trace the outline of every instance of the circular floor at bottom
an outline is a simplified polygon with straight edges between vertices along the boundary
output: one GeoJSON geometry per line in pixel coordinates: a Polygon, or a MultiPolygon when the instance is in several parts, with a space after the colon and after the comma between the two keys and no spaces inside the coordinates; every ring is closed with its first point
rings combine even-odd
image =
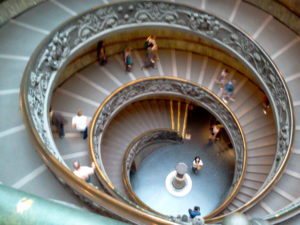
{"type": "Polygon", "coordinates": [[[198,122],[190,123],[190,130],[192,135],[192,139],[181,144],[166,146],[158,149],[145,158],[136,172],[131,175],[131,182],[133,189],[138,197],[146,204],[154,210],[166,215],[171,215],[175,216],[179,214],[187,214],[188,209],[197,205],[201,207],[201,212],[203,216],[207,215],[219,206],[223,201],[226,196],[232,182],[234,168],[233,163],[234,155],[231,150],[220,153],[222,145],[219,143],[208,144],[208,124],[198,118],[198,122]],[[184,162],[189,166],[188,173],[192,180],[192,189],[189,194],[183,197],[177,197],[169,193],[165,187],[165,180],[169,173],[174,170],[177,162],[184,162]],[[204,167],[198,174],[194,174],[191,168],[193,159],[196,155],[200,156],[204,163],[204,167]]]}

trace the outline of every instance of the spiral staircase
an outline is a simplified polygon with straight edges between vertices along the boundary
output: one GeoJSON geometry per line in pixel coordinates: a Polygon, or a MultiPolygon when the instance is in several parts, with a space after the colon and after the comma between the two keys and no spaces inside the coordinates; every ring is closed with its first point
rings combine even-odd
{"type": "MultiPolygon", "coordinates": [[[[235,93],[236,99],[227,105],[236,116],[245,135],[248,154],[245,175],[240,188],[230,203],[218,213],[219,216],[235,210],[247,203],[255,194],[265,187],[276,156],[276,126],[272,111],[266,117],[262,112],[261,99],[264,94],[262,88],[247,74],[243,71],[207,55],[170,47],[166,47],[159,50],[160,61],[155,69],[141,70],[144,51],[139,49],[133,51],[134,68],[130,73],[124,72],[121,53],[110,54],[107,65],[101,67],[95,62],[74,73],[54,90],[51,105],[67,119],[68,123],[65,128],[66,134],[65,139],[53,138],[64,162],[71,169],[73,160],[78,160],[83,164],[90,164],[88,144],[71,127],[71,119],[78,109],[83,109],[84,113],[91,119],[99,106],[113,91],[129,82],[150,77],[159,77],[171,76],[191,81],[204,87],[220,96],[220,90],[215,81],[223,68],[228,68],[231,77],[237,81],[235,93]]],[[[45,198],[67,203],[87,209],[87,205],[62,185],[39,157],[25,127],[20,110],[19,99],[21,80],[27,64],[37,47],[56,27],[75,16],[91,8],[117,1],[83,1],[51,0],[40,3],[5,23],[0,30],[0,62],[1,66],[0,89],[2,121],[0,125],[0,141],[3,153],[0,159],[2,166],[0,177],[2,184],[45,198]]],[[[176,0],[170,2],[181,3],[210,12],[241,29],[260,45],[271,58],[281,73],[287,85],[293,102],[295,123],[293,150],[285,168],[278,182],[269,188],[268,192],[253,207],[245,209],[246,214],[253,217],[268,219],[275,224],[286,224],[291,225],[299,223],[300,169],[297,162],[299,157],[298,142],[299,131],[298,120],[299,95],[298,88],[300,66],[297,62],[300,50],[300,37],[271,15],[244,1],[191,0],[187,1],[176,0]],[[274,219],[281,209],[296,205],[284,219],[274,219]]],[[[119,201],[123,201],[119,195],[128,196],[122,182],[121,162],[126,146],[140,134],[152,129],[173,129],[170,114],[170,102],[157,99],[133,103],[125,108],[120,115],[114,117],[105,133],[101,151],[104,169],[111,182],[118,192],[114,197],[119,201]]],[[[95,178],[93,182],[101,191],[112,193],[95,178]]]]}

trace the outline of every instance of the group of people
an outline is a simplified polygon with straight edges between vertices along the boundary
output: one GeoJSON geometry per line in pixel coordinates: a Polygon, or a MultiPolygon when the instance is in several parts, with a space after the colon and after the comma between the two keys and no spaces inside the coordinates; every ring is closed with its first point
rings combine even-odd
{"type": "MultiPolygon", "coordinates": [[[[193,161],[192,166],[192,170],[194,174],[196,174],[201,170],[203,166],[203,162],[199,156],[196,156],[193,161]]],[[[199,206],[195,206],[194,209],[189,209],[188,211],[191,219],[194,219],[195,217],[199,217],[199,219],[203,219],[202,218],[202,217],[200,218],[201,215],[200,211],[200,207],[199,206]]]]}
{"type": "MultiPolygon", "coordinates": [[[[226,103],[229,101],[234,101],[233,97],[235,86],[235,80],[229,78],[229,72],[227,69],[223,69],[216,81],[220,88],[222,100],[226,103]]],[[[158,53],[158,48],[155,36],[150,35],[147,39],[144,45],[144,49],[146,50],[146,53],[142,69],[147,68],[155,68],[155,63],[159,60],[158,53]]],[[[83,115],[82,111],[79,110],[76,115],[72,119],[72,127],[81,133],[84,140],[88,137],[88,126],[89,122],[87,117],[83,115]]],[[[56,129],[60,138],[62,138],[65,136],[64,125],[67,124],[67,120],[63,117],[61,113],[54,111],[50,107],[50,116],[52,124],[56,129]]],[[[74,174],[85,181],[90,182],[91,175],[94,173],[95,168],[95,164],[92,163],[91,167],[85,166],[80,166],[80,162],[76,161],[73,164],[74,170],[74,174]]],[[[99,41],[97,48],[97,55],[98,61],[101,66],[107,64],[107,58],[103,41],[99,41]]],[[[131,53],[132,49],[129,47],[124,50],[124,60],[125,70],[129,72],[131,71],[133,64],[131,53]]],[[[211,128],[211,133],[209,137],[209,141],[216,141],[219,139],[218,135],[220,131],[224,126],[216,122],[211,128]]],[[[196,175],[203,167],[203,162],[199,156],[196,156],[193,161],[192,170],[196,175]]],[[[270,105],[267,97],[265,95],[262,100],[263,109],[263,113],[266,115],[270,105]]],[[[191,217],[196,214],[200,213],[200,208],[195,206],[194,210],[189,210],[191,217]]]]}
{"type": "MultiPolygon", "coordinates": [[[[230,101],[235,102],[234,93],[236,81],[233,79],[229,79],[229,73],[228,69],[223,69],[222,71],[216,80],[216,83],[219,85],[221,93],[221,97],[223,101],[227,104],[230,101]]],[[[270,104],[268,98],[264,95],[262,99],[262,103],[263,111],[264,115],[267,115],[268,111],[270,108],[270,104]]]]}
{"type": "MultiPolygon", "coordinates": [[[[89,122],[87,117],[83,115],[82,111],[80,109],[72,119],[72,127],[81,133],[84,140],[88,137],[88,126],[89,122]]],[[[54,111],[50,106],[50,117],[51,123],[56,129],[60,138],[64,138],[65,134],[64,127],[65,124],[67,124],[67,120],[64,118],[62,114],[56,111],[54,111]]],[[[83,180],[84,180],[89,183],[91,182],[91,175],[94,174],[95,166],[93,162],[91,166],[92,167],[85,166],[81,166],[79,162],[75,161],[73,164],[74,169],[73,173],[78,177],[83,180]]]]}
{"type": "MultiPolygon", "coordinates": [[[[158,53],[158,46],[156,42],[156,36],[150,35],[146,40],[144,44],[144,48],[146,51],[145,59],[144,60],[144,64],[141,69],[150,68],[155,68],[155,63],[159,60],[158,53]]],[[[126,47],[123,53],[123,58],[125,70],[126,72],[130,72],[132,69],[133,65],[132,52],[132,48],[130,47],[126,47]]],[[[107,62],[107,58],[103,41],[99,41],[98,43],[97,50],[97,57],[99,64],[99,65],[104,66],[107,62]]]]}
{"type": "MultiPolygon", "coordinates": [[[[215,81],[219,86],[221,93],[221,98],[226,104],[230,101],[235,102],[234,93],[236,80],[229,78],[229,69],[224,68],[219,75],[215,81]]],[[[144,44],[144,48],[146,51],[145,59],[144,60],[144,64],[141,69],[150,68],[155,68],[156,61],[159,61],[158,52],[158,46],[156,42],[156,36],[150,35],[146,40],[144,44]]],[[[123,51],[123,56],[125,71],[130,72],[133,66],[132,53],[132,48],[128,47],[123,51]]],[[[107,62],[107,58],[103,41],[99,41],[97,48],[97,57],[98,61],[101,66],[105,65],[107,62]]],[[[270,105],[268,99],[265,95],[262,100],[263,112],[266,116],[269,109],[270,105]]],[[[211,135],[210,140],[216,140],[216,134],[219,132],[213,132],[212,137],[211,135]]],[[[220,130],[220,127],[214,127],[213,130],[220,130]]]]}
{"type": "MultiPolygon", "coordinates": [[[[158,53],[158,47],[156,41],[156,36],[150,35],[146,40],[144,44],[144,48],[146,51],[145,59],[144,60],[144,64],[141,69],[150,68],[155,68],[155,63],[159,60],[158,53]]],[[[132,54],[132,48],[129,47],[125,49],[124,54],[124,60],[125,70],[128,72],[132,71],[133,63],[131,52],[132,54]]]]}
{"type": "MultiPolygon", "coordinates": [[[[83,115],[82,111],[80,109],[72,119],[72,127],[81,133],[84,140],[88,137],[88,127],[89,121],[87,117],[83,115]]],[[[55,127],[57,132],[58,132],[59,138],[64,138],[65,134],[64,127],[67,123],[68,122],[63,116],[60,112],[54,111],[51,106],[50,109],[50,118],[51,124],[55,127]]]]}

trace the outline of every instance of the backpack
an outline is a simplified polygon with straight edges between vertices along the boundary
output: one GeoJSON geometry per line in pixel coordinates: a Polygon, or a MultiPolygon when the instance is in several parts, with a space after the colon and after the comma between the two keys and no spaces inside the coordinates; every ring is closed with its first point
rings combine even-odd
{"type": "Polygon", "coordinates": [[[143,48],[146,50],[147,50],[149,46],[149,42],[147,40],[144,44],[143,48]]]}

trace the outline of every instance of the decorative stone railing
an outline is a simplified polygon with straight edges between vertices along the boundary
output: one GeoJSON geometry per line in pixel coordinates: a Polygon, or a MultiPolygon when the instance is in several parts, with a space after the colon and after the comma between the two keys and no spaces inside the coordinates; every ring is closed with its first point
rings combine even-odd
{"type": "MultiPolygon", "coordinates": [[[[33,136],[40,154],[46,163],[60,179],[67,183],[88,199],[92,199],[110,211],[114,212],[129,220],[145,223],[158,220],[163,223],[169,223],[163,219],[163,221],[119,202],[97,191],[91,189],[75,178],[68,169],[58,151],[51,134],[48,116],[49,104],[53,90],[61,72],[69,62],[77,56],[81,50],[102,39],[109,33],[120,32],[130,29],[136,29],[148,27],[158,27],[168,29],[177,29],[203,38],[219,46],[233,55],[248,67],[267,94],[270,100],[275,117],[277,132],[277,149],[276,158],[272,170],[261,191],[243,206],[235,211],[244,210],[253,206],[256,201],[265,194],[278,179],[285,166],[290,154],[294,133],[293,110],[289,92],[280,73],[270,58],[259,45],[244,33],[234,26],[213,15],[200,10],[183,5],[159,1],[152,2],[146,1],[134,1],[114,4],[92,9],[69,20],[48,35],[42,42],[31,57],[24,73],[21,88],[21,106],[28,129],[33,136]]],[[[219,221],[222,217],[214,219],[219,221]]]]}
{"type": "Polygon", "coordinates": [[[150,208],[141,201],[136,195],[131,185],[130,178],[130,173],[133,163],[137,167],[138,162],[142,161],[146,156],[157,149],[157,145],[161,146],[162,145],[171,145],[180,144],[184,142],[181,136],[179,136],[177,131],[166,129],[159,129],[157,130],[151,130],[142,134],[133,140],[128,146],[123,158],[122,171],[122,176],[123,182],[129,197],[144,208],[153,211],[157,214],[159,213],[150,208]]]}
{"type": "MultiPolygon", "coordinates": [[[[104,38],[106,55],[108,58],[117,54],[121,54],[124,50],[124,46],[129,46],[135,50],[143,50],[145,40],[145,36],[149,36],[155,32],[159,49],[172,49],[180,51],[192,52],[201,55],[206,56],[224,64],[228,67],[230,71],[236,71],[236,73],[240,73],[249,78],[249,81],[253,82],[254,78],[247,68],[240,62],[229,54],[213,45],[212,43],[208,43],[196,36],[187,35],[186,32],[182,32],[178,31],[161,29],[155,28],[157,29],[145,29],[128,31],[122,35],[116,34],[112,34],[104,38]]],[[[97,62],[97,42],[90,47],[79,54],[80,55],[67,65],[60,76],[56,86],[59,86],[77,72],[92,64],[97,62]]],[[[260,85],[254,82],[254,85],[258,87],[260,85]]]]}
{"type": "Polygon", "coordinates": [[[141,158],[140,156],[138,161],[142,161],[146,156],[147,155],[148,155],[153,151],[148,151],[145,155],[145,149],[150,146],[156,144],[160,143],[165,144],[179,144],[183,142],[182,137],[180,137],[176,131],[163,129],[158,129],[160,130],[152,130],[145,133],[141,135],[131,142],[126,151],[123,162],[123,175],[125,175],[129,182],[129,176],[131,167],[135,160],[137,156],[141,154],[142,151],[144,153],[142,157],[141,158]]]}
{"type": "Polygon", "coordinates": [[[227,105],[222,102],[217,96],[207,89],[196,84],[179,78],[169,77],[150,77],[130,82],[121,87],[106,98],[97,110],[95,114],[91,125],[90,152],[93,161],[98,164],[98,172],[99,178],[105,188],[113,195],[117,197],[121,195],[117,188],[111,183],[110,178],[106,175],[101,156],[101,147],[104,135],[104,133],[110,122],[125,106],[141,99],[158,97],[163,96],[176,97],[202,107],[209,111],[216,119],[222,123],[233,145],[235,152],[236,160],[233,184],[228,192],[230,193],[228,197],[221,206],[214,211],[214,213],[222,210],[234,197],[238,190],[243,178],[245,170],[247,157],[246,147],[244,135],[237,119],[227,105]]]}

